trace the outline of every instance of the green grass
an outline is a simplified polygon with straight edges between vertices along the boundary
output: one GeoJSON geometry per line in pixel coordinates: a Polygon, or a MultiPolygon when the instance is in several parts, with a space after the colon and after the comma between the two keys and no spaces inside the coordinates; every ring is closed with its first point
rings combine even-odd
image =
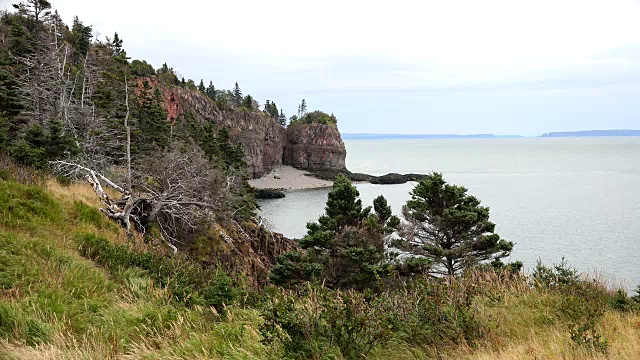
{"type": "Polygon", "coordinates": [[[626,296],[609,292],[596,283],[534,286],[530,279],[478,274],[463,279],[448,287],[444,284],[373,299],[315,288],[298,294],[271,287],[268,291],[253,292],[239,285],[218,269],[207,269],[181,256],[168,258],[126,238],[121,229],[92,206],[86,204],[90,191],[73,192],[77,184],[55,190],[0,180],[0,359],[117,359],[277,359],[304,356],[332,359],[359,358],[359,348],[368,348],[367,357],[375,359],[522,359],[557,358],[588,360],[609,358],[622,359],[640,358],[640,317],[634,304],[626,296]],[[608,356],[589,348],[590,338],[582,336],[580,343],[572,342],[571,335],[592,322],[594,331],[608,341],[608,356]],[[368,340],[377,339],[369,350],[368,340]]]}
{"type": "Polygon", "coordinates": [[[0,349],[0,358],[41,357],[47,351],[53,351],[61,357],[76,358],[109,358],[128,354],[136,358],[263,358],[271,356],[260,340],[258,329],[261,320],[256,311],[234,307],[227,291],[232,289],[229,276],[213,270],[204,271],[182,260],[174,261],[152,252],[140,250],[117,242],[121,237],[121,230],[95,209],[79,201],[65,201],[54,198],[43,188],[0,180],[0,349]]]}

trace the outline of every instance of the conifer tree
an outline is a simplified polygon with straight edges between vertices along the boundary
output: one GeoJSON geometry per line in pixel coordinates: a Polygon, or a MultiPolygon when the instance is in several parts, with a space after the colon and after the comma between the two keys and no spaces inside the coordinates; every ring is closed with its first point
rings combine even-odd
{"type": "Polygon", "coordinates": [[[403,208],[403,214],[408,223],[403,230],[405,241],[401,247],[415,255],[428,258],[437,266],[435,270],[444,275],[455,275],[465,268],[469,268],[490,260],[498,262],[512,251],[513,243],[506,241],[494,232],[496,225],[489,220],[489,208],[480,206],[480,201],[473,196],[467,194],[467,189],[461,186],[447,184],[441,173],[432,173],[418,183],[411,192],[411,198],[403,208]]]}
{"type": "Polygon", "coordinates": [[[12,5],[18,12],[26,16],[33,18],[36,22],[40,22],[43,18],[51,14],[50,10],[51,6],[50,2],[46,0],[28,0],[25,2],[21,2],[17,4],[12,5]]]}
{"type": "Polygon", "coordinates": [[[202,78],[198,86],[198,90],[202,93],[204,94],[206,90],[203,80],[202,78]]]}
{"type": "Polygon", "coordinates": [[[298,119],[301,119],[306,115],[307,111],[307,107],[306,100],[304,99],[302,99],[301,103],[298,108],[298,119]]]}
{"type": "Polygon", "coordinates": [[[241,106],[246,109],[252,111],[254,110],[254,101],[251,95],[246,95],[242,102],[241,106]]]}
{"type": "Polygon", "coordinates": [[[243,95],[241,91],[237,82],[236,82],[232,92],[232,97],[233,105],[236,107],[240,107],[242,103],[243,99],[243,95]]]}
{"type": "Polygon", "coordinates": [[[278,119],[279,124],[284,127],[286,127],[287,123],[287,119],[282,109],[281,108],[280,113],[278,119]]]}
{"type": "Polygon", "coordinates": [[[211,80],[210,83],[206,90],[206,95],[211,99],[215,101],[216,101],[216,90],[211,80]]]}
{"type": "Polygon", "coordinates": [[[152,93],[148,82],[145,81],[138,97],[133,115],[136,121],[136,125],[134,134],[135,152],[146,154],[156,151],[157,148],[164,149],[169,146],[170,134],[170,125],[167,119],[167,113],[163,106],[163,101],[159,90],[156,86],[152,93]]]}
{"type": "Polygon", "coordinates": [[[324,214],[315,222],[307,224],[308,234],[299,242],[303,251],[293,251],[279,257],[271,273],[272,283],[283,285],[288,284],[296,284],[302,281],[317,280],[332,288],[354,288],[359,289],[375,287],[380,278],[391,275],[392,266],[384,261],[384,239],[399,223],[398,218],[392,215],[386,200],[381,196],[374,200],[375,211],[371,214],[371,207],[363,208],[358,191],[345,175],[338,175],[328,196],[324,214]]]}

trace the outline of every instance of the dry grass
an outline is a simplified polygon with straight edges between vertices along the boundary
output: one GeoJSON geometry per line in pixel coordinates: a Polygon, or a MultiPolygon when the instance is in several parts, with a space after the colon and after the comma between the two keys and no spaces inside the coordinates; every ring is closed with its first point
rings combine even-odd
{"type": "MultiPolygon", "coordinates": [[[[54,198],[62,217],[5,220],[0,226],[0,276],[15,275],[14,286],[0,290],[0,305],[12,310],[11,315],[23,324],[34,320],[47,326],[50,336],[42,343],[29,345],[17,335],[11,340],[0,341],[0,359],[249,359],[281,358],[282,352],[278,344],[264,345],[258,330],[263,320],[257,310],[229,307],[230,316],[223,321],[208,308],[184,308],[170,303],[170,294],[139,269],[125,269],[117,278],[93,262],[81,257],[72,238],[77,233],[93,233],[114,242],[131,242],[118,227],[94,214],[100,205],[91,187],[83,183],[73,183],[66,187],[49,178],[46,182],[46,193],[54,198]]],[[[564,298],[557,292],[534,287],[523,278],[512,278],[484,272],[473,274],[463,280],[462,286],[477,292],[474,304],[477,310],[477,317],[486,330],[486,335],[473,346],[449,344],[435,348],[412,346],[393,340],[371,351],[371,359],[419,359],[432,358],[458,360],[518,359],[529,360],[553,359],[574,360],[640,360],[640,313],[607,310],[596,329],[610,343],[607,355],[577,345],[570,340],[571,321],[559,315],[557,310],[564,298]]],[[[0,313],[0,339],[2,335],[2,313],[0,313]]]]}
{"type": "Polygon", "coordinates": [[[518,336],[502,344],[496,349],[485,348],[475,349],[464,348],[454,352],[446,359],[491,360],[540,360],[544,359],[573,360],[602,360],[606,359],[627,360],[635,360],[640,359],[640,314],[626,314],[610,311],[603,317],[602,324],[598,326],[598,330],[609,342],[609,354],[604,354],[580,347],[572,343],[569,336],[569,331],[566,327],[558,326],[551,327],[543,330],[527,327],[521,327],[518,336]]]}

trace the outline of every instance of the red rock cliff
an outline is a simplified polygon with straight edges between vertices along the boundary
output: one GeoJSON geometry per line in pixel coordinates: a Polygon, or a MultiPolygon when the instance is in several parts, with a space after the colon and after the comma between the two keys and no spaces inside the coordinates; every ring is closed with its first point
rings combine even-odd
{"type": "Polygon", "coordinates": [[[252,176],[258,178],[276,166],[284,164],[307,170],[340,170],[345,169],[346,150],[339,132],[335,126],[319,124],[296,124],[285,130],[272,118],[265,116],[262,112],[222,111],[209,98],[198,92],[178,87],[167,87],[150,78],[146,79],[152,87],[160,86],[168,116],[168,120],[172,122],[193,119],[199,123],[211,123],[220,128],[226,127],[233,142],[241,144],[252,176]]]}
{"type": "Polygon", "coordinates": [[[286,134],[287,141],[284,151],[284,163],[298,168],[310,170],[345,170],[346,149],[336,126],[324,124],[294,124],[287,129],[286,134]]]}

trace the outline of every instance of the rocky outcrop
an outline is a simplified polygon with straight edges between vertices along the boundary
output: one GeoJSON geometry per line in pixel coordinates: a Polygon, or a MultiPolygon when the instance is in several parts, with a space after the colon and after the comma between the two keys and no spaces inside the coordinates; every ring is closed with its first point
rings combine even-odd
{"type": "Polygon", "coordinates": [[[282,163],[284,146],[286,140],[284,128],[271,118],[258,111],[251,112],[247,111],[224,111],[219,109],[214,102],[199,92],[177,87],[169,87],[160,85],[153,79],[148,79],[151,86],[160,86],[168,116],[170,122],[193,120],[201,124],[210,123],[219,128],[226,127],[233,142],[241,144],[245,155],[245,159],[249,167],[251,177],[259,177],[282,163]]]}
{"type": "Polygon", "coordinates": [[[226,127],[233,142],[241,144],[244,152],[250,175],[255,178],[260,177],[277,166],[284,164],[307,170],[345,170],[346,150],[338,130],[334,125],[318,124],[296,124],[285,129],[274,119],[264,115],[261,111],[225,111],[218,108],[214,102],[199,92],[179,87],[171,87],[160,84],[153,78],[140,78],[139,86],[146,80],[151,88],[160,87],[169,120],[172,124],[178,121],[195,121],[200,124],[210,123],[219,128],[226,127]]]}
{"type": "Polygon", "coordinates": [[[346,149],[336,126],[328,124],[301,124],[290,125],[286,132],[286,144],[284,148],[284,164],[293,166],[297,168],[314,171],[321,170],[334,170],[336,171],[345,170],[346,149]]]}

